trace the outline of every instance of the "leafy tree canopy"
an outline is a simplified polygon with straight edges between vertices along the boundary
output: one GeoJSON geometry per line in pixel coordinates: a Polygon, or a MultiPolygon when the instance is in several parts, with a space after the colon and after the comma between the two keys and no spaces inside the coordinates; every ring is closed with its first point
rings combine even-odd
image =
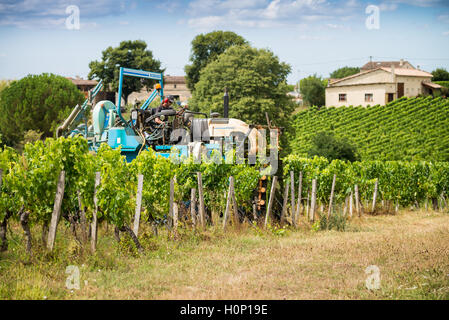
{"type": "Polygon", "coordinates": [[[227,31],[213,31],[213,32],[198,35],[192,40],[191,45],[192,45],[190,58],[191,64],[185,66],[186,79],[188,88],[194,92],[196,83],[199,81],[200,75],[200,71],[210,62],[214,60],[228,48],[234,45],[240,45],[247,44],[247,41],[242,37],[233,32],[227,31]]]}
{"type": "Polygon", "coordinates": [[[208,113],[217,111],[223,115],[223,101],[224,87],[228,88],[230,99],[229,117],[240,119],[250,124],[266,124],[265,112],[267,112],[271,120],[278,126],[284,126],[294,108],[294,104],[286,95],[289,89],[286,83],[287,76],[290,71],[290,66],[281,61],[269,50],[252,48],[248,45],[231,47],[214,61],[209,63],[201,72],[200,80],[197,84],[190,104],[192,109],[208,113]]]}
{"type": "MultiPolygon", "coordinates": [[[[155,72],[164,72],[161,68],[161,62],[153,57],[152,51],[148,50],[145,41],[139,40],[133,41],[122,41],[118,47],[109,47],[102,52],[102,61],[93,61],[89,63],[90,72],[88,76],[90,80],[94,78],[102,79],[105,85],[109,86],[109,90],[118,91],[119,81],[119,73],[120,67],[130,68],[155,72]]],[[[155,82],[154,80],[131,77],[128,77],[123,81],[122,92],[126,105],[129,95],[133,92],[140,91],[144,86],[150,89],[155,82]]]]}
{"type": "Polygon", "coordinates": [[[84,100],[83,95],[71,81],[63,77],[52,74],[44,74],[38,75],[30,75],[18,81],[14,81],[0,93],[0,131],[2,135],[3,142],[9,145],[15,145],[21,141],[24,137],[24,133],[29,130],[34,130],[42,133],[43,137],[48,137],[53,136],[54,130],[66,117],[76,104],[81,104],[84,100]]]}
{"type": "Polygon", "coordinates": [[[449,81],[449,73],[446,69],[442,68],[438,68],[431,72],[433,76],[432,81],[449,81]]]}
{"type": "Polygon", "coordinates": [[[327,80],[323,80],[320,76],[319,78],[316,74],[303,79],[300,82],[300,91],[302,95],[304,101],[307,105],[312,106],[316,106],[320,107],[325,105],[325,89],[327,85],[327,80]]]}
{"type": "Polygon", "coordinates": [[[345,66],[334,71],[330,74],[330,78],[337,79],[339,79],[356,74],[360,72],[360,68],[358,67],[351,67],[345,66]]]}
{"type": "Polygon", "coordinates": [[[330,161],[337,159],[342,160],[347,160],[352,162],[359,160],[357,153],[356,148],[349,143],[347,139],[344,138],[340,139],[336,138],[332,133],[320,132],[314,136],[312,140],[312,146],[308,153],[308,157],[321,156],[326,158],[330,161]]]}

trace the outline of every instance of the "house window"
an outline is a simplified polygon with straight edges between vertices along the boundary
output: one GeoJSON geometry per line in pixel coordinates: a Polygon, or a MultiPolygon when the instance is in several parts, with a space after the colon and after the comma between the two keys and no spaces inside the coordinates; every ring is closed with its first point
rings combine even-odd
{"type": "Polygon", "coordinates": [[[176,84],[174,84],[174,88],[176,89],[176,84]]]}
{"type": "Polygon", "coordinates": [[[365,102],[373,102],[373,95],[372,93],[369,93],[365,94],[365,102]]]}
{"type": "Polygon", "coordinates": [[[339,102],[346,102],[347,100],[347,94],[339,94],[339,102]]]}

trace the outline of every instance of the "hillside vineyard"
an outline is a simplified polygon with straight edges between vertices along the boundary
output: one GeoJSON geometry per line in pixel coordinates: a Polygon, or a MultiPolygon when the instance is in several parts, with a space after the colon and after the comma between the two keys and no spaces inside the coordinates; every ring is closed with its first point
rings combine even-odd
{"type": "Polygon", "coordinates": [[[449,161],[449,100],[441,98],[424,97],[414,98],[408,98],[404,97],[384,106],[371,106],[365,107],[357,106],[321,108],[312,107],[295,115],[293,119],[294,137],[290,137],[292,152],[305,157],[311,146],[311,140],[315,134],[322,131],[329,132],[334,132],[337,137],[345,137],[356,146],[362,160],[414,160],[449,161]]]}

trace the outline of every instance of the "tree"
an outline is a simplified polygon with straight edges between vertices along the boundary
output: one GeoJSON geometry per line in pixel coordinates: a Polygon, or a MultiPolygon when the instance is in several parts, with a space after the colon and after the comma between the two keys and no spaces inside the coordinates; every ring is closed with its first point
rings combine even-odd
{"type": "Polygon", "coordinates": [[[2,134],[2,138],[7,145],[15,145],[21,141],[24,137],[24,133],[29,130],[33,130],[41,132],[44,138],[52,136],[56,128],[67,116],[76,104],[81,104],[84,100],[83,95],[71,81],[63,77],[52,74],[45,73],[40,75],[30,75],[18,81],[14,81],[5,89],[0,93],[0,131],[2,134]]]}
{"type": "Polygon", "coordinates": [[[322,156],[326,158],[330,161],[337,159],[342,160],[347,160],[353,162],[359,160],[356,149],[353,145],[350,144],[346,138],[339,139],[334,136],[333,133],[320,132],[312,138],[312,146],[308,152],[308,156],[312,158],[315,156],[322,156]]]}
{"type": "Polygon", "coordinates": [[[431,72],[433,76],[432,81],[449,81],[449,73],[446,69],[442,68],[438,68],[431,72]]]}
{"type": "Polygon", "coordinates": [[[266,111],[277,126],[284,126],[295,106],[286,94],[288,90],[286,79],[290,69],[289,65],[281,61],[269,50],[252,48],[248,45],[231,47],[214,61],[210,62],[201,72],[199,81],[196,85],[196,89],[193,93],[190,105],[194,110],[205,112],[219,112],[223,115],[223,101],[224,87],[228,88],[230,99],[229,117],[237,118],[251,124],[266,124],[266,111]]]}
{"type": "Polygon", "coordinates": [[[330,78],[336,79],[340,79],[348,76],[356,74],[360,72],[360,68],[356,67],[351,67],[345,66],[334,71],[330,74],[330,78]]]}
{"type": "Polygon", "coordinates": [[[196,83],[199,81],[200,76],[200,72],[209,62],[213,61],[228,48],[234,45],[242,45],[247,44],[247,41],[242,37],[233,32],[225,31],[214,31],[209,33],[197,35],[191,42],[192,48],[190,58],[191,64],[185,66],[186,79],[188,88],[194,92],[196,83]]]}
{"type": "Polygon", "coordinates": [[[325,103],[325,89],[327,85],[327,80],[322,79],[315,74],[315,75],[305,78],[300,81],[300,91],[305,102],[307,104],[310,106],[315,106],[322,107],[325,103]]]}
{"type": "MultiPolygon", "coordinates": [[[[110,91],[118,91],[119,81],[119,71],[121,67],[157,72],[163,72],[160,61],[153,58],[153,52],[147,49],[147,44],[141,40],[134,41],[122,41],[117,48],[109,47],[102,52],[102,61],[93,61],[89,63],[90,72],[88,76],[89,79],[98,78],[103,80],[104,84],[108,86],[110,91]]],[[[139,91],[144,87],[151,88],[155,81],[148,79],[144,79],[133,77],[127,77],[122,86],[122,92],[125,103],[128,103],[128,96],[133,92],[139,91]]]]}

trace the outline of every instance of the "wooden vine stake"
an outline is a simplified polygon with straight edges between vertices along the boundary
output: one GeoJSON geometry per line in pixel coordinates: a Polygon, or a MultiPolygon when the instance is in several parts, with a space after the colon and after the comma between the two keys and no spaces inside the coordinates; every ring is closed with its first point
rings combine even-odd
{"type": "Polygon", "coordinates": [[[306,205],[306,216],[308,219],[309,215],[309,205],[310,197],[310,193],[309,190],[307,194],[306,205]]]}
{"type": "Polygon", "coordinates": [[[275,193],[277,180],[279,178],[276,176],[274,176],[272,182],[269,199],[268,206],[267,210],[264,224],[264,228],[266,228],[268,223],[268,218],[271,217],[271,212],[274,200],[275,193]]]}
{"type": "Polygon", "coordinates": [[[303,174],[300,170],[299,177],[298,193],[297,200],[296,213],[296,217],[299,217],[300,213],[302,197],[302,184],[303,174]]]}
{"type": "Polygon", "coordinates": [[[312,195],[311,202],[310,215],[310,219],[313,223],[315,219],[316,201],[317,185],[317,181],[318,180],[314,179],[312,181],[312,195]]]}
{"type": "Polygon", "coordinates": [[[88,231],[87,220],[86,216],[85,211],[82,205],[81,196],[79,190],[77,192],[78,206],[79,204],[80,221],[81,233],[82,241],[83,243],[87,243],[88,239],[88,231]]]}
{"type": "Polygon", "coordinates": [[[334,174],[331,188],[331,192],[329,202],[329,206],[328,210],[327,219],[329,222],[329,218],[332,212],[332,206],[334,194],[335,187],[336,181],[336,174],[334,174]]]}
{"type": "Polygon", "coordinates": [[[144,178],[142,174],[139,174],[138,177],[137,187],[136,202],[133,231],[136,237],[138,237],[138,235],[140,220],[142,205],[142,200],[143,180],[144,178]]]}
{"type": "Polygon", "coordinates": [[[285,185],[283,199],[283,203],[281,217],[280,221],[281,225],[282,226],[283,226],[285,222],[285,218],[287,209],[288,198],[289,194],[289,181],[287,181],[285,185]]]}
{"type": "Polygon", "coordinates": [[[94,252],[96,251],[97,239],[97,222],[98,224],[97,218],[98,206],[97,191],[100,184],[101,178],[101,174],[100,172],[96,172],[95,182],[94,193],[94,207],[91,225],[91,251],[94,252]]]}
{"type": "Polygon", "coordinates": [[[295,199],[294,180],[294,172],[292,171],[290,171],[291,190],[291,217],[293,226],[296,227],[296,223],[295,206],[295,199]]]}
{"type": "Polygon", "coordinates": [[[202,228],[206,227],[205,226],[205,212],[204,197],[203,192],[202,179],[201,172],[197,172],[198,185],[199,201],[199,205],[200,223],[202,228]]]}
{"type": "Polygon", "coordinates": [[[190,208],[192,223],[193,227],[196,228],[196,190],[197,189],[193,188],[191,190],[191,197],[190,208]]]}
{"type": "Polygon", "coordinates": [[[174,182],[173,178],[170,178],[169,200],[169,213],[168,218],[169,216],[168,225],[169,229],[171,229],[173,228],[173,224],[174,198],[174,182]]]}
{"type": "Polygon", "coordinates": [[[233,176],[232,178],[232,182],[233,180],[231,191],[231,197],[233,209],[233,222],[235,226],[239,226],[240,224],[240,220],[238,214],[238,208],[236,199],[235,194],[235,189],[234,191],[235,183],[233,176]]]}
{"type": "Polygon", "coordinates": [[[361,210],[360,206],[359,193],[358,186],[357,183],[354,187],[355,202],[356,210],[357,213],[360,218],[361,216],[361,210]]]}
{"type": "Polygon", "coordinates": [[[223,230],[227,229],[226,228],[227,220],[228,220],[231,208],[232,204],[233,206],[232,199],[232,195],[234,184],[234,178],[231,176],[229,179],[229,185],[227,199],[226,207],[224,216],[223,225],[223,230]]]}
{"type": "Polygon", "coordinates": [[[352,190],[351,190],[349,201],[349,217],[352,218],[353,214],[353,194],[352,190]]]}
{"type": "Polygon", "coordinates": [[[376,201],[378,189],[378,179],[376,179],[374,188],[373,197],[372,208],[372,212],[374,212],[376,204],[376,201]]]}
{"type": "Polygon", "coordinates": [[[64,194],[65,184],[65,172],[66,171],[62,170],[59,175],[58,183],[57,186],[57,190],[55,198],[54,207],[51,220],[49,232],[48,234],[47,249],[51,251],[53,250],[56,236],[57,226],[59,221],[61,209],[62,202],[64,194]]]}

